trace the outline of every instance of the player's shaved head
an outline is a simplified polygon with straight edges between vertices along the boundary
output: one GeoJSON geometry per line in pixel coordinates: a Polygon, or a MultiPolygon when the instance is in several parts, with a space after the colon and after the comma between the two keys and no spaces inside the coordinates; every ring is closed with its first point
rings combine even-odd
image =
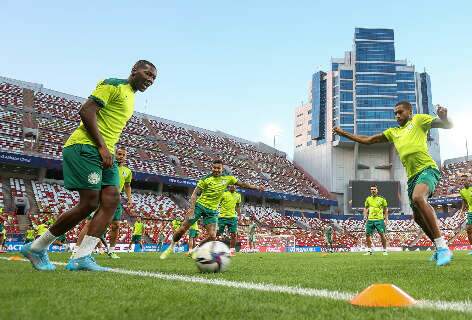
{"type": "Polygon", "coordinates": [[[404,126],[408,121],[411,117],[412,113],[412,106],[410,102],[406,101],[400,101],[395,105],[394,110],[394,114],[397,122],[400,126],[404,126]]]}
{"type": "Polygon", "coordinates": [[[132,69],[134,70],[145,67],[146,66],[150,66],[157,70],[157,69],[154,64],[147,60],[138,60],[134,65],[132,69]]]}

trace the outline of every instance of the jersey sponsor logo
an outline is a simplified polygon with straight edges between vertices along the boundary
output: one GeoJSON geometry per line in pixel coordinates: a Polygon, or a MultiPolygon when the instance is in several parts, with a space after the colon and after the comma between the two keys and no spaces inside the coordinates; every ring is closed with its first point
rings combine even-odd
{"type": "Polygon", "coordinates": [[[98,184],[100,182],[101,178],[99,174],[100,173],[94,172],[93,172],[88,175],[88,182],[91,184],[98,184]]]}

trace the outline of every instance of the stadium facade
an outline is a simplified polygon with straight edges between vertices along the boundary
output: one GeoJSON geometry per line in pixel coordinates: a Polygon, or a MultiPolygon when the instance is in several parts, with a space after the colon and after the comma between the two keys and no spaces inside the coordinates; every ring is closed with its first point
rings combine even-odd
{"type": "MultiPolygon", "coordinates": [[[[356,28],[355,31],[352,51],[345,52],[344,58],[332,58],[330,71],[319,70],[313,74],[310,84],[308,101],[295,109],[294,152],[294,162],[300,166],[315,178],[330,191],[337,195],[339,203],[344,203],[344,212],[351,212],[349,182],[353,180],[394,181],[400,182],[400,194],[401,212],[411,213],[408,203],[406,184],[406,174],[393,146],[386,144],[371,146],[363,146],[332,134],[332,128],[337,125],[347,131],[362,135],[373,135],[393,126],[397,126],[393,113],[394,105],[400,101],[408,101],[412,104],[414,113],[434,114],[432,100],[430,76],[425,72],[416,72],[414,65],[409,65],[406,60],[397,60],[395,55],[394,34],[393,29],[378,29],[356,28]]],[[[441,165],[438,129],[432,129],[428,138],[428,145],[435,161],[441,165]]]]}

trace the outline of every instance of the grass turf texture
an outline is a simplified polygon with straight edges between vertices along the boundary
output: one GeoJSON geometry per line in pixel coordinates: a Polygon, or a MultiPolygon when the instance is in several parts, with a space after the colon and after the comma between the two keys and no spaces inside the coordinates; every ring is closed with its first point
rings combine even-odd
{"type": "MultiPolygon", "coordinates": [[[[0,319],[214,319],[419,319],[470,319],[472,315],[464,313],[406,308],[367,309],[351,306],[348,302],[278,293],[271,293],[141,277],[111,273],[67,272],[62,265],[54,272],[37,272],[26,262],[0,260],[0,319]]],[[[161,261],[155,253],[121,254],[119,260],[112,260],[100,255],[96,260],[103,265],[121,269],[169,273],[248,282],[258,282],[301,287],[334,290],[356,293],[373,283],[393,283],[417,299],[452,301],[470,300],[472,295],[469,286],[472,257],[456,250],[453,262],[450,266],[439,268],[427,260],[432,253],[422,252],[392,253],[386,257],[379,254],[372,256],[364,256],[355,253],[322,255],[309,253],[273,254],[237,254],[229,270],[222,274],[199,274],[193,261],[182,254],[171,255],[167,260],[161,261]]],[[[51,261],[66,261],[69,254],[50,254],[51,261]]]]}

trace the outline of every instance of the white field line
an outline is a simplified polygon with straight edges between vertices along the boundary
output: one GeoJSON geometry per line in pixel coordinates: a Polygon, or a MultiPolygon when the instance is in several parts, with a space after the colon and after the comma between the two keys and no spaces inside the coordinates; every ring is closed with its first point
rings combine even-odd
{"type": "MultiPolygon", "coordinates": [[[[157,272],[137,271],[122,269],[110,269],[109,272],[133,276],[153,278],[162,280],[204,284],[209,285],[249,290],[268,292],[281,293],[302,296],[308,296],[318,298],[322,298],[341,301],[349,301],[357,294],[346,292],[334,291],[323,289],[307,288],[277,285],[266,283],[243,282],[220,279],[210,279],[201,277],[157,272]]],[[[451,301],[429,300],[417,300],[417,303],[412,307],[416,308],[427,309],[442,311],[451,311],[468,313],[472,313],[472,301],[468,300],[464,301],[451,301]]],[[[60,262],[51,262],[57,265],[66,265],[66,263],[60,262]]],[[[0,257],[3,260],[10,260],[6,257],[0,257]]],[[[28,261],[25,258],[20,261],[28,261]]]]}

